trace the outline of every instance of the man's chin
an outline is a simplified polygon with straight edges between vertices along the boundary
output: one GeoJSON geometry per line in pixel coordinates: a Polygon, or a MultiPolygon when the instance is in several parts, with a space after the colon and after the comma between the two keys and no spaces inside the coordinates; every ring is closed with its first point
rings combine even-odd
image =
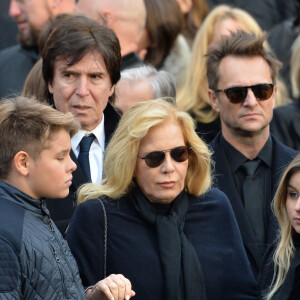
{"type": "Polygon", "coordinates": [[[19,32],[18,37],[18,41],[21,46],[26,49],[35,48],[33,47],[38,47],[38,36],[35,34],[29,33],[19,32]]]}

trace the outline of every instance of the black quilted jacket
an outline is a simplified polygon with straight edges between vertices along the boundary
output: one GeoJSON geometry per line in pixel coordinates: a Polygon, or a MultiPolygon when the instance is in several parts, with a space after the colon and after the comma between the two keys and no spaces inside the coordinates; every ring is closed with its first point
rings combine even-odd
{"type": "Polygon", "coordinates": [[[15,299],[45,300],[49,299],[53,300],[66,299],[86,299],[84,291],[78,272],[76,263],[67,245],[58,230],[49,217],[49,213],[45,205],[45,201],[38,200],[30,197],[14,187],[0,180],[0,299],[15,299]]]}

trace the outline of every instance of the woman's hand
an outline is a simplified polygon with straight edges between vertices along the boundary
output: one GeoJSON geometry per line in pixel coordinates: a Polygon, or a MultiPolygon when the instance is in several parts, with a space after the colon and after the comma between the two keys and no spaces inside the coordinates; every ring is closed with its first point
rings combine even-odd
{"type": "Polygon", "coordinates": [[[93,286],[86,291],[86,295],[88,300],[105,300],[109,299],[110,300],[128,300],[136,294],[132,289],[131,282],[121,274],[112,274],[110,275],[93,286]]]}

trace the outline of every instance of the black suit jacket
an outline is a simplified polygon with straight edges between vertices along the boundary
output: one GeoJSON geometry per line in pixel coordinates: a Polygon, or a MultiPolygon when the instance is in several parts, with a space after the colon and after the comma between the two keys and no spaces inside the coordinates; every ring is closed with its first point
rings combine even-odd
{"type": "Polygon", "coordinates": [[[272,123],[271,121],[270,128],[271,132],[279,141],[288,146],[299,151],[300,149],[300,100],[298,99],[297,101],[289,104],[278,107],[274,109],[272,123]]]}
{"type": "MultiPolygon", "coordinates": [[[[87,180],[80,165],[77,160],[75,155],[73,151],[71,151],[70,155],[73,160],[77,164],[77,169],[72,173],[73,177],[72,184],[69,189],[69,194],[66,198],[60,199],[46,199],[48,209],[49,209],[51,217],[62,234],[64,235],[65,232],[76,207],[76,193],[79,187],[83,184],[87,182],[87,180]]],[[[106,147],[108,143],[116,128],[120,118],[119,114],[116,112],[110,103],[108,103],[104,111],[105,119],[104,118],[105,141],[106,147]]]]}
{"type": "MultiPolygon", "coordinates": [[[[212,159],[215,163],[215,182],[218,188],[224,192],[229,199],[236,217],[245,247],[253,272],[256,278],[260,270],[261,258],[259,250],[256,246],[256,240],[248,217],[243,205],[242,200],[238,192],[223,149],[220,142],[221,134],[220,132],[210,144],[210,145],[214,153],[213,154],[212,159]]],[[[272,199],[265,199],[264,214],[266,221],[267,229],[266,227],[267,243],[270,244],[274,241],[278,227],[277,221],[271,210],[271,202],[276,191],[277,186],[282,172],[297,153],[296,151],[280,143],[276,138],[272,136],[273,146],[273,152],[271,172],[272,174],[272,199]]]]}

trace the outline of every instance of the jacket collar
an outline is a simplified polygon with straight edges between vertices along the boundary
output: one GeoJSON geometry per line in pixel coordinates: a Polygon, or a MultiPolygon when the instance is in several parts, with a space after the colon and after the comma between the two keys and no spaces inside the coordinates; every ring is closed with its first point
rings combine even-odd
{"type": "Polygon", "coordinates": [[[46,203],[44,199],[36,199],[30,196],[13,186],[1,180],[0,181],[0,197],[1,197],[17,204],[21,206],[26,209],[39,214],[45,214],[49,215],[49,212],[46,206],[46,203]]]}

